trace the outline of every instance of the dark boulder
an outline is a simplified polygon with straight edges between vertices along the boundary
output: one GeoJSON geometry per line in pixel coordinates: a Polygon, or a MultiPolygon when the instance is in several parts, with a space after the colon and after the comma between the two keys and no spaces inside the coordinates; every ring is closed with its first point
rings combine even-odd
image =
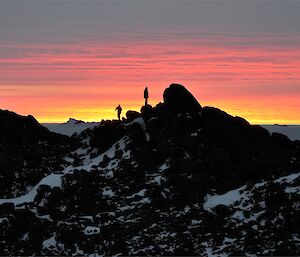
{"type": "Polygon", "coordinates": [[[141,110],[141,114],[144,120],[146,121],[150,119],[150,118],[154,116],[154,111],[152,106],[150,105],[146,105],[148,106],[142,106],[141,110]]]}
{"type": "Polygon", "coordinates": [[[104,152],[105,151],[110,148],[113,144],[122,138],[125,134],[125,129],[121,124],[119,121],[103,121],[100,125],[94,128],[92,132],[92,138],[91,136],[90,144],[94,147],[98,148],[100,153],[104,152]]]}
{"type": "Polygon", "coordinates": [[[288,149],[292,148],[293,144],[293,142],[285,135],[278,133],[274,132],[273,134],[272,132],[272,137],[274,140],[275,141],[281,146],[285,148],[289,148],[288,149]]]}
{"type": "Polygon", "coordinates": [[[141,114],[139,112],[130,110],[126,112],[126,117],[128,122],[130,122],[137,118],[141,117],[141,114]]]}
{"type": "Polygon", "coordinates": [[[74,158],[73,162],[73,166],[76,167],[83,165],[83,162],[80,157],[76,152],[73,156],[73,160],[74,158]]]}
{"type": "Polygon", "coordinates": [[[156,117],[152,117],[147,123],[147,129],[149,133],[151,141],[154,142],[158,143],[161,142],[164,138],[164,137],[162,129],[162,123],[160,119],[156,117]]]}
{"type": "Polygon", "coordinates": [[[45,195],[51,191],[51,187],[47,185],[40,185],[37,189],[37,194],[35,198],[36,203],[37,202],[40,202],[45,196],[45,195]]]}
{"type": "Polygon", "coordinates": [[[130,125],[129,129],[130,137],[136,145],[140,145],[145,143],[146,141],[145,133],[144,132],[140,124],[135,122],[134,123],[130,125]]]}
{"type": "Polygon", "coordinates": [[[202,107],[199,103],[189,91],[183,86],[179,84],[171,84],[170,87],[165,90],[163,96],[165,105],[171,112],[176,114],[183,113],[197,114],[197,113],[201,112],[202,107]]]}
{"type": "Polygon", "coordinates": [[[3,215],[7,215],[13,213],[15,209],[15,207],[14,203],[2,203],[4,204],[0,205],[0,216],[3,215]]]}

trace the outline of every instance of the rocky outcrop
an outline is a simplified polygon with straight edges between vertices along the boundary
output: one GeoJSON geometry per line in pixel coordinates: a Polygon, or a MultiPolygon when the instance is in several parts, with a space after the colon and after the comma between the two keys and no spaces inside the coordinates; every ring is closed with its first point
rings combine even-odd
{"type": "Polygon", "coordinates": [[[124,128],[119,121],[103,121],[99,126],[95,127],[92,131],[90,142],[91,145],[99,149],[99,152],[103,152],[107,150],[107,149],[111,147],[111,145],[120,139],[125,135],[125,130],[124,128]]]}
{"type": "Polygon", "coordinates": [[[185,113],[196,114],[200,112],[202,108],[201,106],[191,93],[183,86],[179,84],[171,84],[170,87],[165,90],[163,96],[166,107],[172,112],[177,114],[181,113],[185,113]]]}
{"type": "Polygon", "coordinates": [[[12,197],[26,192],[27,188],[34,186],[42,178],[52,172],[62,170],[64,162],[62,159],[70,150],[75,145],[75,141],[67,137],[50,132],[42,126],[30,115],[26,117],[18,115],[12,112],[0,110],[0,197],[12,197]]]}
{"type": "MultiPolygon", "coordinates": [[[[234,117],[216,108],[210,107],[202,107],[188,90],[181,85],[173,84],[164,91],[164,103],[160,103],[156,106],[142,106],[141,114],[145,122],[146,132],[138,124],[133,122],[130,116],[130,126],[123,126],[119,123],[105,124],[95,129],[93,133],[95,135],[104,129],[108,131],[108,135],[102,135],[98,140],[103,144],[109,140],[105,147],[99,148],[104,151],[123,136],[128,135],[134,141],[133,152],[138,156],[139,164],[145,169],[159,165],[162,159],[171,161],[169,169],[175,180],[180,180],[181,172],[186,171],[191,175],[201,178],[195,182],[204,191],[213,188],[221,192],[248,182],[260,179],[269,179],[273,176],[291,172],[298,167],[299,162],[289,161],[299,155],[299,142],[291,141],[286,137],[276,133],[272,135],[262,127],[250,125],[247,121],[239,117],[234,117]],[[149,141],[146,140],[145,132],[149,134],[149,141]]],[[[187,192],[192,195],[192,186],[187,192]]],[[[138,113],[134,112],[134,116],[139,117],[138,113]]]]}

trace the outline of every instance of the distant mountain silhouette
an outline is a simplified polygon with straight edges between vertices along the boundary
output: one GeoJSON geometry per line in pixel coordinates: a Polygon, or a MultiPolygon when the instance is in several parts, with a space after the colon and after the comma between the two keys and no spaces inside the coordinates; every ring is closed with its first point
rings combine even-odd
{"type": "MultiPolygon", "coordinates": [[[[56,164],[62,173],[50,174],[27,193],[18,198],[12,199],[0,199],[0,245],[0,255],[84,255],[92,254],[107,255],[205,255],[209,253],[216,255],[224,254],[239,255],[253,254],[258,255],[299,255],[298,228],[300,214],[299,203],[300,181],[300,141],[290,141],[286,136],[276,133],[271,134],[263,127],[250,125],[245,119],[232,116],[214,107],[203,107],[183,85],[173,84],[164,91],[164,101],[153,107],[149,105],[143,106],[140,112],[128,111],[124,120],[102,121],[99,125],[69,137],[58,136],[41,127],[33,118],[22,117],[8,112],[5,120],[18,120],[6,124],[1,118],[1,139],[8,148],[16,137],[27,139],[26,147],[41,147],[45,150],[40,153],[47,164],[51,154],[56,155],[55,165],[49,163],[50,170],[44,170],[45,164],[33,161],[41,170],[36,170],[39,179],[54,170],[56,164]],[[23,131],[24,123],[27,119],[34,124],[23,131]],[[10,133],[12,138],[8,140],[5,133],[10,133]]],[[[12,175],[11,182],[1,181],[6,190],[2,192],[2,198],[8,198],[14,192],[9,190],[12,184],[24,189],[28,183],[12,175]]],[[[1,166],[10,154],[15,159],[14,149],[23,149],[19,139],[10,152],[2,149],[1,166]]],[[[24,174],[31,169],[19,163],[24,174]]],[[[13,167],[5,172],[15,174],[17,169],[13,167]]]]}
{"type": "Polygon", "coordinates": [[[78,120],[73,118],[69,118],[69,120],[64,124],[71,124],[69,125],[80,124],[84,124],[85,122],[81,120],[78,120]]]}

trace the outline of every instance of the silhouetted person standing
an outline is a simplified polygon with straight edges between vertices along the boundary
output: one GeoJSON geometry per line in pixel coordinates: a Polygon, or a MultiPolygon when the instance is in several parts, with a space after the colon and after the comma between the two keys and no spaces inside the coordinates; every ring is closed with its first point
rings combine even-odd
{"type": "Polygon", "coordinates": [[[119,105],[118,105],[115,110],[117,111],[118,118],[120,121],[121,117],[122,107],[119,105]]]}
{"type": "Polygon", "coordinates": [[[148,105],[148,101],[149,95],[147,86],[144,91],[145,105],[146,107],[148,105]]]}

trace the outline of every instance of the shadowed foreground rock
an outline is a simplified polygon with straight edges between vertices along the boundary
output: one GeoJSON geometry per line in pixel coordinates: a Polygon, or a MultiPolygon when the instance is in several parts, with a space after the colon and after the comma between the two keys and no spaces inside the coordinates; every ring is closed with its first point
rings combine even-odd
{"type": "Polygon", "coordinates": [[[22,194],[31,187],[35,185],[44,177],[52,172],[62,170],[65,162],[61,159],[76,145],[76,141],[64,136],[50,132],[46,128],[42,126],[30,115],[26,117],[18,115],[12,112],[0,110],[0,197],[10,197],[22,194]]]}
{"type": "MultiPolygon", "coordinates": [[[[215,255],[300,255],[299,219],[300,215],[300,143],[279,134],[270,135],[268,131],[259,126],[252,126],[244,119],[232,116],[218,109],[211,107],[202,107],[182,85],[172,85],[164,92],[164,103],[160,103],[154,107],[149,106],[141,108],[141,113],[129,112],[125,121],[105,121],[93,129],[89,129],[72,138],[81,142],[79,148],[67,154],[63,160],[67,161],[61,174],[51,174],[45,182],[38,185],[37,190],[21,199],[0,200],[0,255],[87,255],[91,254],[108,255],[192,255],[203,256],[208,254],[215,255]]],[[[47,149],[56,146],[48,141],[47,149]]]]}

